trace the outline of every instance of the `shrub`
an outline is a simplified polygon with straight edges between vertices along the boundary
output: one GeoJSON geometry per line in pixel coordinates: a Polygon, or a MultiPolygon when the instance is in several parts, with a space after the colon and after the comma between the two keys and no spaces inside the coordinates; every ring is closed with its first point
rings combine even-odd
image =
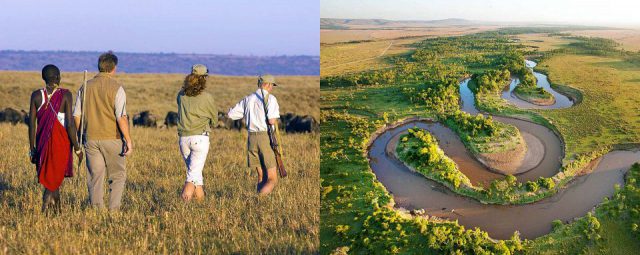
{"type": "Polygon", "coordinates": [[[602,237],[599,235],[600,229],[600,224],[597,218],[593,216],[591,212],[589,212],[585,217],[582,226],[582,230],[585,236],[588,240],[591,240],[596,241],[598,240],[602,237]]]}
{"type": "Polygon", "coordinates": [[[552,178],[548,178],[540,177],[538,180],[538,184],[542,187],[548,190],[550,190],[554,188],[555,187],[555,183],[552,178]]]}
{"type": "Polygon", "coordinates": [[[337,225],[335,229],[336,233],[344,237],[346,237],[348,230],[349,232],[350,227],[347,225],[337,225]]]}
{"type": "Polygon", "coordinates": [[[539,187],[537,182],[534,182],[528,181],[526,185],[528,191],[532,192],[536,192],[537,191],[539,187]]]}
{"type": "Polygon", "coordinates": [[[561,221],[557,219],[553,221],[552,222],[552,226],[553,230],[557,230],[558,229],[562,226],[563,226],[563,225],[562,221],[561,221]]]}

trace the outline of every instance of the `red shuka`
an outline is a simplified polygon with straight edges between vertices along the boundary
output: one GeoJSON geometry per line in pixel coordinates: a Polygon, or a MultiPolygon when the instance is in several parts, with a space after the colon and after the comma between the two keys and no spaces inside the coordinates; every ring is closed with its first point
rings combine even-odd
{"type": "Polygon", "coordinates": [[[43,96],[44,103],[37,112],[37,134],[36,138],[37,144],[36,150],[38,159],[37,170],[39,181],[44,187],[51,191],[57,190],[65,177],[69,177],[73,176],[73,164],[72,149],[68,134],[65,128],[60,122],[57,117],[63,101],[63,97],[67,90],[65,89],[58,89],[51,94],[51,99],[48,98],[46,89],[43,89],[43,96]]]}

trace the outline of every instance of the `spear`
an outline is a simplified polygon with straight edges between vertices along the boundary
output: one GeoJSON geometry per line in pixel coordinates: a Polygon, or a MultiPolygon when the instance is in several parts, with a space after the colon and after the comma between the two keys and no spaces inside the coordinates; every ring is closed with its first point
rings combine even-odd
{"type": "MultiPolygon", "coordinates": [[[[84,144],[83,138],[84,136],[84,120],[85,104],[84,106],[85,100],[85,95],[87,83],[87,70],[84,70],[83,75],[83,84],[80,90],[82,95],[81,106],[80,104],[81,109],[80,124],[79,123],[80,133],[78,141],[82,144],[84,144]]],[[[78,163],[78,170],[80,170],[81,169],[83,157],[80,157],[78,163]]],[[[80,145],[82,151],[84,146],[80,145]]],[[[83,156],[85,155],[86,151],[84,151],[83,156]]]]}

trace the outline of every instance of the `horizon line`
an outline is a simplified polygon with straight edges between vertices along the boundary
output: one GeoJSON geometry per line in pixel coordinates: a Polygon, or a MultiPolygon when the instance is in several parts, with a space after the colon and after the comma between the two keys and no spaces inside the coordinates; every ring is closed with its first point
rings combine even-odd
{"type": "Polygon", "coordinates": [[[50,52],[60,52],[83,53],[104,53],[109,51],[113,51],[115,54],[144,54],[167,55],[201,55],[224,56],[251,57],[320,57],[320,55],[295,54],[263,55],[244,54],[228,53],[191,53],[169,52],[139,52],[125,51],[108,50],[104,51],[96,50],[36,50],[14,49],[0,49],[0,52],[39,52],[43,53],[50,52]]]}
{"type": "Polygon", "coordinates": [[[626,29],[621,27],[611,27],[612,25],[631,26],[640,27],[640,23],[627,23],[613,22],[609,23],[603,22],[584,24],[584,22],[576,21],[568,22],[570,21],[517,21],[481,20],[469,19],[454,17],[435,19],[400,19],[378,18],[357,18],[335,17],[320,17],[320,19],[339,19],[362,20],[376,20],[399,21],[421,21],[425,22],[432,21],[457,20],[461,20],[480,23],[486,23],[527,24],[556,25],[588,26],[600,26],[610,28],[615,28],[626,29]]]}

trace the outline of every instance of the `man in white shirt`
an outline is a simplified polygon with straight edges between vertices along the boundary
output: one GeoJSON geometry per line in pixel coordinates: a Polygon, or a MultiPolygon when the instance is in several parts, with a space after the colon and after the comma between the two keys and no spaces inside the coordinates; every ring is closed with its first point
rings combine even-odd
{"type": "Polygon", "coordinates": [[[230,109],[228,113],[229,118],[236,120],[244,118],[249,133],[248,142],[248,164],[251,169],[255,169],[258,174],[258,179],[257,190],[259,194],[265,195],[271,192],[277,183],[277,167],[274,152],[270,145],[264,107],[263,95],[267,98],[266,102],[269,122],[270,125],[276,125],[280,117],[279,110],[279,106],[276,97],[270,94],[276,84],[275,79],[272,75],[264,75],[258,78],[258,90],[247,96],[230,109]]]}

